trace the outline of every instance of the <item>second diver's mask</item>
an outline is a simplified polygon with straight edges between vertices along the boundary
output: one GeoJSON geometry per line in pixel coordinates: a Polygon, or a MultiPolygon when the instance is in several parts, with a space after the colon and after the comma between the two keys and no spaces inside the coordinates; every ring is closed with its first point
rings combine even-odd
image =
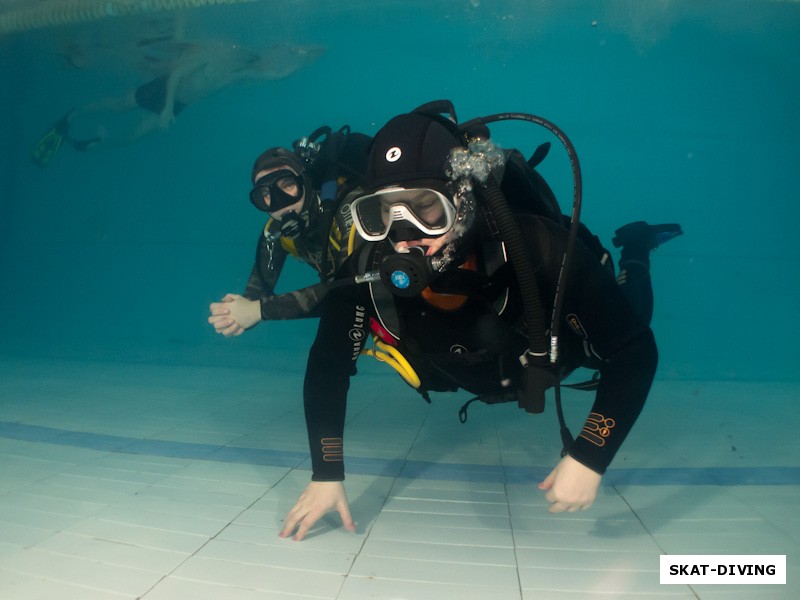
{"type": "Polygon", "coordinates": [[[264,175],[256,180],[249,196],[252,204],[261,211],[271,213],[295,204],[303,198],[304,192],[304,181],[303,176],[297,174],[289,169],[279,169],[264,175]]]}

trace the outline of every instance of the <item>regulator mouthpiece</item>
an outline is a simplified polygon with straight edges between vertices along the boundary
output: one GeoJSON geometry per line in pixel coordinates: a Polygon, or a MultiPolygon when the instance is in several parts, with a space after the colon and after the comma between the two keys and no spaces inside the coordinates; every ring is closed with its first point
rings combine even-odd
{"type": "Polygon", "coordinates": [[[394,254],[383,259],[380,268],[380,278],[393,294],[403,297],[412,297],[418,295],[429,285],[434,273],[430,258],[425,256],[420,250],[414,248],[411,252],[394,254]]]}

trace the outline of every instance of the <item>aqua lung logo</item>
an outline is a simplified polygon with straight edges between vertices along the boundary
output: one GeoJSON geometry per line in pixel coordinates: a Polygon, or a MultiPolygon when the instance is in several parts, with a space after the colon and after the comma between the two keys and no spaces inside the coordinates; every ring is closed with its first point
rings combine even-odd
{"type": "Polygon", "coordinates": [[[455,344],[450,348],[450,352],[452,353],[459,354],[463,354],[468,352],[467,348],[459,344],[455,344]]]}
{"type": "Polygon", "coordinates": [[[341,228],[343,235],[347,235],[353,223],[353,218],[352,211],[350,203],[343,203],[339,211],[342,219],[341,228]]]}
{"type": "Polygon", "coordinates": [[[364,328],[365,318],[365,307],[357,305],[355,309],[355,315],[353,325],[348,335],[353,344],[353,349],[352,360],[355,361],[359,357],[364,340],[366,336],[366,332],[364,328]]]}
{"type": "Polygon", "coordinates": [[[398,147],[391,147],[386,153],[385,157],[388,162],[395,162],[399,160],[402,155],[402,150],[398,147]]]}
{"type": "Polygon", "coordinates": [[[363,329],[357,329],[355,328],[350,330],[349,335],[350,339],[355,342],[359,342],[363,340],[365,336],[365,333],[363,329]]]}

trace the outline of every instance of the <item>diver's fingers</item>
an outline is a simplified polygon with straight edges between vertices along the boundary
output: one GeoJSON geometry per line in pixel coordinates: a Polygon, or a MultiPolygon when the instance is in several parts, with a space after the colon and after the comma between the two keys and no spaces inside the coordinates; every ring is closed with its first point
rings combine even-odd
{"type": "Polygon", "coordinates": [[[284,526],[278,537],[284,538],[288,537],[294,532],[297,527],[308,514],[308,509],[301,504],[302,497],[295,506],[290,510],[285,519],[284,526]]]}
{"type": "Polygon", "coordinates": [[[341,502],[337,508],[344,527],[347,531],[354,532],[356,531],[356,525],[351,515],[347,501],[341,502]]]}
{"type": "Polygon", "coordinates": [[[215,326],[219,325],[225,327],[229,326],[234,320],[231,316],[221,315],[219,316],[211,316],[207,318],[208,323],[215,326]]]}
{"type": "Polygon", "coordinates": [[[225,315],[230,314],[230,308],[226,306],[222,303],[212,303],[210,306],[210,313],[213,315],[225,315]]]}
{"type": "Polygon", "coordinates": [[[216,328],[214,329],[223,329],[228,327],[236,321],[229,316],[222,315],[218,316],[212,316],[208,317],[208,322],[216,328]]]}
{"type": "Polygon", "coordinates": [[[216,332],[225,336],[228,337],[239,335],[244,332],[244,328],[232,318],[222,316],[220,317],[209,317],[209,323],[212,324],[216,332]]]}
{"type": "Polygon", "coordinates": [[[318,513],[310,512],[301,519],[296,533],[293,538],[294,541],[302,541],[313,525],[322,517],[324,513],[318,513]]]}
{"type": "Polygon", "coordinates": [[[222,332],[225,337],[232,337],[240,335],[244,332],[244,328],[236,321],[232,321],[232,323],[222,332]]]}

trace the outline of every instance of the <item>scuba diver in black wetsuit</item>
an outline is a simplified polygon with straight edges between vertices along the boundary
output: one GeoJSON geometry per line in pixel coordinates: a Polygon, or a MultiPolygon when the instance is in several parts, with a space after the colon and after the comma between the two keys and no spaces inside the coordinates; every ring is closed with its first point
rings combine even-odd
{"type": "MultiPolygon", "coordinates": [[[[335,133],[326,127],[318,129],[310,136],[297,141],[294,151],[279,147],[270,148],[259,155],[252,167],[250,201],[255,207],[269,214],[270,218],[259,237],[254,265],[243,295],[228,294],[218,303],[212,303],[209,320],[217,332],[229,337],[239,335],[262,320],[288,318],[281,312],[262,311],[260,305],[276,295],[274,291],[286,260],[290,255],[314,268],[322,281],[330,280],[346,255],[348,226],[340,221],[339,203],[360,183],[366,168],[366,148],[371,138],[363,134],[352,133],[346,125],[335,133]]],[[[294,294],[296,302],[288,312],[300,311],[304,316],[313,316],[318,299],[294,294]]]]}
{"type": "MultiPolygon", "coordinates": [[[[619,229],[614,243],[623,247],[623,267],[631,276],[618,286],[598,241],[578,225],[577,208],[568,230],[546,182],[515,151],[503,152],[491,143],[485,123],[471,121],[459,127],[449,103],[449,120],[435,103],[392,119],[373,139],[364,193],[348,207],[363,244],[357,246],[326,289],[317,336],[309,355],[304,387],[304,403],[313,470],[312,480],[287,516],[281,536],[301,540],[318,519],[331,510],[338,511],[347,530],[355,529],[344,489],[344,426],[349,378],[370,334],[401,367],[405,379],[428,399],[428,391],[466,389],[488,403],[515,401],[528,412],[542,412],[544,393],[580,365],[599,370],[595,402],[577,439],[565,439],[565,456],[539,486],[544,491],[552,512],[586,509],[593,503],[601,478],[634,423],[646,399],[657,363],[657,351],[648,321],[649,251],[682,231],[677,225],[651,226],[639,221],[619,229]],[[644,299],[640,317],[625,295],[629,285],[632,299],[644,299]]],[[[576,198],[581,194],[575,154],[576,198]]]]}

